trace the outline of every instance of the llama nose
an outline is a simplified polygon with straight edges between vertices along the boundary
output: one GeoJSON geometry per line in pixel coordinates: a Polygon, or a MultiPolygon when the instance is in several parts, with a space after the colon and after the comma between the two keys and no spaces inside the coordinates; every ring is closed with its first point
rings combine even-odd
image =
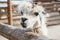
{"type": "Polygon", "coordinates": [[[34,15],[37,16],[40,14],[37,12],[35,12],[34,15]]]}
{"type": "Polygon", "coordinates": [[[22,22],[25,22],[27,19],[28,18],[22,18],[22,22]]]}

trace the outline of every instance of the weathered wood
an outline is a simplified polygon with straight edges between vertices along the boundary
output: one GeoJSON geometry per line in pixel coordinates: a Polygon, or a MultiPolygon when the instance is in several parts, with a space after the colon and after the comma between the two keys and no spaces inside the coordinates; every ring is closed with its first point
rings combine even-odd
{"type": "Polygon", "coordinates": [[[8,6],[8,9],[7,7],[8,11],[7,10],[8,14],[7,12],[8,16],[7,14],[8,18],[8,23],[11,25],[13,25],[12,16],[12,5],[11,0],[7,0],[8,4],[7,2],[8,6]]]}
{"type": "Polygon", "coordinates": [[[40,2],[38,1],[43,2],[51,2],[56,0],[32,0],[35,2],[40,2]]]}
{"type": "MultiPolygon", "coordinates": [[[[8,19],[8,23],[9,25],[13,25],[12,16],[12,7],[11,0],[7,0],[7,1],[0,2],[1,3],[5,3],[9,6],[7,7],[0,7],[0,9],[7,9],[7,14],[6,12],[8,19]]],[[[0,16],[2,16],[1,14],[0,12],[0,16]]],[[[0,17],[0,18],[1,18],[2,17],[0,17]]]]}
{"type": "Polygon", "coordinates": [[[27,30],[24,29],[12,27],[12,26],[0,23],[0,34],[9,39],[10,40],[38,40],[43,39],[47,40],[48,38],[42,35],[41,35],[35,34],[37,33],[30,32],[26,29],[27,30]]]}
{"type": "MultiPolygon", "coordinates": [[[[0,18],[1,20],[2,13],[2,9],[6,10],[6,7],[0,7],[0,18]]],[[[5,11],[4,13],[6,13],[5,11]]]]}
{"type": "Polygon", "coordinates": [[[0,2],[1,3],[8,3],[6,1],[4,2],[0,2]]]}

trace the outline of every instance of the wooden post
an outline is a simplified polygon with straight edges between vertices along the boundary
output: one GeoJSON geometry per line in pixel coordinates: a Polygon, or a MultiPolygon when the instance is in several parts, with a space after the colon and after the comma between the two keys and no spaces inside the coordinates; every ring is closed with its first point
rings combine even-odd
{"type": "Polygon", "coordinates": [[[7,14],[8,20],[9,25],[13,25],[12,14],[12,5],[11,0],[7,0],[7,6],[8,4],[7,10],[8,8],[7,12],[8,16],[7,14]]]}

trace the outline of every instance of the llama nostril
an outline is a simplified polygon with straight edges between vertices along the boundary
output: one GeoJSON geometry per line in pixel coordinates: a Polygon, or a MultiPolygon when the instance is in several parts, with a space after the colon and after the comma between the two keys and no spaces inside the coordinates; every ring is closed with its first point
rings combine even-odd
{"type": "Polygon", "coordinates": [[[22,22],[21,24],[23,28],[26,28],[27,27],[26,23],[22,22]]]}
{"type": "Polygon", "coordinates": [[[35,12],[34,15],[38,16],[40,14],[37,12],[35,12]]]}
{"type": "Polygon", "coordinates": [[[23,22],[27,20],[27,18],[22,18],[22,20],[23,22]]]}

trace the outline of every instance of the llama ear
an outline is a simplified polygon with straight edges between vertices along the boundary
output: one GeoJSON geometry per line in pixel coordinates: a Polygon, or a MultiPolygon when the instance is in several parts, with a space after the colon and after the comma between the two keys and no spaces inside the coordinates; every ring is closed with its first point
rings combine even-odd
{"type": "Polygon", "coordinates": [[[40,14],[37,12],[35,12],[34,15],[38,16],[40,14]]]}

